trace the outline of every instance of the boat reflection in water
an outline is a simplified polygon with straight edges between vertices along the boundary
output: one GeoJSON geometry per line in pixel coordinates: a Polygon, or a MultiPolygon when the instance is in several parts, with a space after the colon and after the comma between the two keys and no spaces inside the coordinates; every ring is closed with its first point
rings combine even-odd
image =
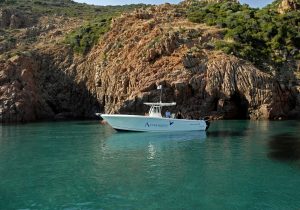
{"type": "Polygon", "coordinates": [[[171,144],[187,141],[193,141],[204,142],[206,138],[206,131],[187,131],[185,132],[158,132],[160,133],[154,132],[118,132],[114,133],[109,137],[107,138],[106,142],[106,146],[110,149],[115,150],[113,149],[120,150],[124,149],[131,150],[138,149],[154,146],[159,147],[168,144],[173,143],[171,144]]]}

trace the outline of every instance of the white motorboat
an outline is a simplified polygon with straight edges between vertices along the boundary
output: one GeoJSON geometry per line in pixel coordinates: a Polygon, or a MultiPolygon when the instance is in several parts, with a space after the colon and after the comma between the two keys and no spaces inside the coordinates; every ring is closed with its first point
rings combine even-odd
{"type": "Polygon", "coordinates": [[[101,117],[111,126],[115,129],[119,131],[131,131],[154,132],[163,132],[184,131],[203,131],[207,130],[209,126],[209,122],[204,120],[177,119],[173,117],[167,118],[162,116],[161,113],[162,107],[167,106],[175,106],[176,104],[175,102],[171,103],[164,103],[161,102],[157,103],[143,103],[146,105],[150,106],[149,114],[144,116],[140,115],[134,115],[112,114],[100,114],[101,117]]]}

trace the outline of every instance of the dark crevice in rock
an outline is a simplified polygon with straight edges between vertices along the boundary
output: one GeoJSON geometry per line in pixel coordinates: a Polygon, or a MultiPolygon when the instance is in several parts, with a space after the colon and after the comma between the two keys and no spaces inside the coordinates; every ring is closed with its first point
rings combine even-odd
{"type": "Polygon", "coordinates": [[[227,107],[225,104],[224,110],[225,108],[225,113],[224,118],[227,119],[247,119],[249,118],[248,107],[249,109],[249,104],[246,98],[242,95],[237,92],[235,92],[230,98],[228,101],[227,107]]]}

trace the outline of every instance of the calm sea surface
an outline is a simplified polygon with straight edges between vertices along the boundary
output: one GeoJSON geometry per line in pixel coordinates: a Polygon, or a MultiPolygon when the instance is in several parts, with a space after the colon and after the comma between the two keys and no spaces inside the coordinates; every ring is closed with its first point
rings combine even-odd
{"type": "Polygon", "coordinates": [[[213,122],[208,132],[162,133],[117,133],[108,126],[101,125],[97,122],[76,122],[39,123],[20,125],[12,125],[0,126],[0,209],[160,209],[265,209],[276,210],[291,209],[300,210],[300,122],[292,121],[273,122],[229,121],[221,121],[213,122]]]}

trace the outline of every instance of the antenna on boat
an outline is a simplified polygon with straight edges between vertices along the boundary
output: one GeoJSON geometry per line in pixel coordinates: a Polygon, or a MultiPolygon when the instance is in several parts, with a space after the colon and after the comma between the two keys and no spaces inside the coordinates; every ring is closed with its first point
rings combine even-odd
{"type": "Polygon", "coordinates": [[[162,85],[157,86],[157,89],[160,90],[161,90],[160,93],[160,103],[162,103],[162,85]]]}

